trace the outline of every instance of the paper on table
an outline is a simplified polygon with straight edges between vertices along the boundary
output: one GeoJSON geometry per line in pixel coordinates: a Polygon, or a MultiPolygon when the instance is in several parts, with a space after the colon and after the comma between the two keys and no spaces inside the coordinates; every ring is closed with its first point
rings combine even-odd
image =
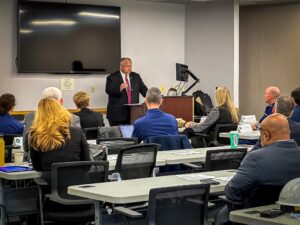
{"type": "Polygon", "coordinates": [[[211,179],[215,178],[215,176],[211,176],[199,174],[187,174],[183,175],[178,175],[176,176],[187,180],[200,180],[207,179],[211,179]]]}
{"type": "Polygon", "coordinates": [[[96,139],[92,140],[87,140],[88,144],[92,144],[96,145],[96,139]]]}
{"type": "Polygon", "coordinates": [[[227,182],[231,180],[233,176],[228,176],[226,177],[220,177],[214,178],[221,181],[227,181],[227,182]]]}
{"type": "Polygon", "coordinates": [[[199,152],[193,151],[187,151],[181,152],[183,151],[179,152],[174,151],[170,152],[171,154],[180,155],[186,155],[199,154],[199,152]]]}
{"type": "Polygon", "coordinates": [[[108,155],[108,160],[116,160],[117,159],[117,155],[108,155]]]}

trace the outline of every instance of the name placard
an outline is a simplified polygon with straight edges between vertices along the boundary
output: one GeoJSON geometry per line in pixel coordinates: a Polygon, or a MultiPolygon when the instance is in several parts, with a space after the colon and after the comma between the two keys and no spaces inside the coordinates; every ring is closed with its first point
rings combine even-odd
{"type": "Polygon", "coordinates": [[[241,118],[241,123],[250,123],[248,124],[256,123],[257,119],[256,121],[256,116],[254,115],[243,115],[241,118]]]}
{"type": "Polygon", "coordinates": [[[251,126],[251,124],[242,124],[238,125],[238,129],[237,127],[238,133],[249,133],[253,132],[253,130],[251,126]]]}

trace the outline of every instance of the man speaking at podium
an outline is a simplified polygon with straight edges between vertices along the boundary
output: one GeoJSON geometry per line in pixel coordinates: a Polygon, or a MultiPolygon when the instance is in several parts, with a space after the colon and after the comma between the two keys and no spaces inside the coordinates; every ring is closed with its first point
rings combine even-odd
{"type": "Polygon", "coordinates": [[[108,94],[107,117],[109,121],[110,126],[114,126],[126,124],[130,124],[130,120],[129,107],[125,104],[130,104],[139,103],[139,94],[140,92],[144,98],[148,89],[146,85],[143,82],[139,74],[132,72],[132,62],[130,58],[122,58],[120,61],[120,71],[117,71],[111,74],[107,77],[106,86],[106,93],[108,94]]]}

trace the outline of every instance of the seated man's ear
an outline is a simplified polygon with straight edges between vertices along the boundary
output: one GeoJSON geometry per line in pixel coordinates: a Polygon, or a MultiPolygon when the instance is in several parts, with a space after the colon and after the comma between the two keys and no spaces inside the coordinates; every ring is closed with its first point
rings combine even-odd
{"type": "Polygon", "coordinates": [[[160,106],[163,102],[163,99],[160,100],[160,106]]]}

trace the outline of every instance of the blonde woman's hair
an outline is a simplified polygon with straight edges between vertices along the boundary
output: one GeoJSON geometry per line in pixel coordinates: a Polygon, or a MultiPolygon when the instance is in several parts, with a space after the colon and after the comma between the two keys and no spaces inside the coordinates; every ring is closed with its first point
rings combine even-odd
{"type": "Polygon", "coordinates": [[[70,132],[69,128],[71,123],[71,114],[64,108],[61,105],[57,100],[50,98],[40,99],[38,106],[38,110],[35,114],[33,124],[30,130],[30,143],[34,150],[45,152],[54,150],[59,148],[63,146],[68,138],[70,140],[70,132]]]}
{"type": "Polygon", "coordinates": [[[226,106],[230,112],[232,119],[234,123],[238,123],[239,120],[238,111],[234,104],[233,100],[232,100],[230,92],[228,88],[226,87],[218,87],[216,91],[216,105],[219,106],[226,106]]]}
{"type": "Polygon", "coordinates": [[[78,92],[74,94],[76,95],[73,96],[73,100],[76,105],[76,107],[80,109],[85,108],[89,106],[90,96],[89,97],[88,93],[81,91],[78,92]]]}

